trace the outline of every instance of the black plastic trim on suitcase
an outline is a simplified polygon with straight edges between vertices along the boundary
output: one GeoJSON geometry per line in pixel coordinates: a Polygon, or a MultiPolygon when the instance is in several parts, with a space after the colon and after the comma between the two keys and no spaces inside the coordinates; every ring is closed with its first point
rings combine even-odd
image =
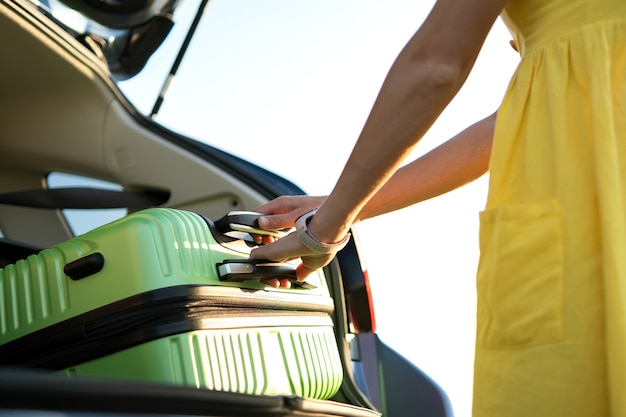
{"type": "MultiPolygon", "coordinates": [[[[30,367],[53,370],[60,370],[160,338],[197,330],[215,329],[215,320],[241,318],[248,320],[254,318],[267,319],[267,325],[272,325],[284,318],[318,317],[321,323],[332,324],[331,316],[334,306],[311,302],[310,297],[289,296],[284,299],[265,299],[248,294],[240,296],[215,295],[217,287],[207,286],[175,286],[156,290],[136,295],[44,328],[0,346],[0,365],[30,367]]],[[[257,327],[251,323],[248,327],[257,327]]]]}
{"type": "Polygon", "coordinates": [[[104,257],[100,252],[96,252],[80,258],[65,265],[64,269],[64,273],[73,280],[79,280],[87,277],[101,271],[104,265],[104,257]]]}
{"type": "Polygon", "coordinates": [[[261,280],[269,278],[276,278],[287,279],[294,288],[311,289],[318,287],[306,281],[299,281],[296,274],[296,267],[292,264],[261,259],[226,259],[221,262],[216,264],[220,281],[235,282],[241,282],[249,280],[261,280]]]}
{"type": "Polygon", "coordinates": [[[200,216],[208,226],[209,230],[217,243],[232,250],[249,255],[251,248],[258,246],[258,245],[249,234],[241,232],[234,232],[236,236],[231,235],[231,232],[219,229],[211,219],[200,215],[200,216]]]}

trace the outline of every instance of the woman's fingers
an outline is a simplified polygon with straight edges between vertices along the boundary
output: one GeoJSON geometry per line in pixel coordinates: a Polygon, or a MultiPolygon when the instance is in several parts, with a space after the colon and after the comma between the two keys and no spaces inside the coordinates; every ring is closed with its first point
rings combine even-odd
{"type": "Polygon", "coordinates": [[[291,282],[287,279],[269,278],[271,279],[265,279],[260,281],[264,283],[264,284],[270,286],[274,288],[283,288],[287,289],[291,288],[291,282]]]}
{"type": "MultiPolygon", "coordinates": [[[[335,253],[325,254],[316,254],[302,244],[297,238],[296,233],[292,233],[280,239],[273,243],[255,248],[250,252],[250,258],[255,259],[264,259],[279,262],[284,262],[294,259],[301,258],[302,262],[296,269],[296,275],[299,281],[303,281],[314,272],[328,264],[334,257],[335,253]]],[[[273,286],[277,284],[273,281],[272,284],[267,284],[273,286]]],[[[279,284],[284,287],[285,283],[279,284]]]]}
{"type": "Polygon", "coordinates": [[[265,259],[277,262],[283,262],[300,257],[302,254],[307,252],[307,248],[302,245],[298,240],[295,233],[292,233],[270,244],[257,247],[253,249],[250,254],[250,258],[255,259],[265,259]]]}
{"type": "Polygon", "coordinates": [[[335,255],[334,253],[321,255],[319,254],[310,255],[301,257],[302,263],[297,267],[296,271],[296,275],[299,281],[303,281],[309,276],[316,271],[320,269],[325,266],[331,262],[335,255]]]}

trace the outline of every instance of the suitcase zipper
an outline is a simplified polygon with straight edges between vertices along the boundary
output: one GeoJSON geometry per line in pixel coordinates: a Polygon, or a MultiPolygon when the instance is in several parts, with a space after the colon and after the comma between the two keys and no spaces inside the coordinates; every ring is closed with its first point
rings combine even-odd
{"type": "Polygon", "coordinates": [[[311,297],[300,298],[295,295],[282,299],[276,297],[263,299],[264,295],[256,297],[248,293],[228,296],[211,286],[178,286],[160,289],[137,295],[63,321],[0,346],[0,365],[33,367],[52,370],[59,370],[163,337],[198,330],[288,326],[333,326],[331,317],[333,306],[318,302],[311,302],[311,297]]]}

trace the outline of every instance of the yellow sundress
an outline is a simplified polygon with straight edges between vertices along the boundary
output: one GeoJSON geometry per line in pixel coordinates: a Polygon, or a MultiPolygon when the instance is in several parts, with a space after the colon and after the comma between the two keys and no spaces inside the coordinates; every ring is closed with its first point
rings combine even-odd
{"type": "Polygon", "coordinates": [[[490,167],[490,186],[486,209],[480,213],[480,260],[477,279],[477,329],[473,416],[515,417],[604,416],[626,417],[626,0],[510,0],[502,16],[513,35],[522,58],[499,110],[490,167]]]}

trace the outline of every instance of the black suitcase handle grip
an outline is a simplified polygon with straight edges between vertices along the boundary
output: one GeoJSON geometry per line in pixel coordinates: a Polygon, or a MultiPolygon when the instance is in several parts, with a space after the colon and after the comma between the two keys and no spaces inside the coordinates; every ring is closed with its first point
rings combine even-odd
{"type": "Polygon", "coordinates": [[[217,265],[218,274],[220,281],[239,282],[250,280],[260,280],[273,278],[288,279],[294,287],[300,288],[311,289],[317,288],[316,286],[307,282],[298,281],[296,274],[296,268],[292,265],[288,263],[275,262],[266,260],[250,259],[234,259],[230,260],[225,260],[217,265]]]}
{"type": "Polygon", "coordinates": [[[223,217],[216,221],[214,223],[218,231],[224,234],[233,231],[262,235],[281,237],[288,233],[292,229],[272,230],[267,230],[263,229],[259,226],[258,219],[264,214],[250,211],[231,211],[223,217]]]}

